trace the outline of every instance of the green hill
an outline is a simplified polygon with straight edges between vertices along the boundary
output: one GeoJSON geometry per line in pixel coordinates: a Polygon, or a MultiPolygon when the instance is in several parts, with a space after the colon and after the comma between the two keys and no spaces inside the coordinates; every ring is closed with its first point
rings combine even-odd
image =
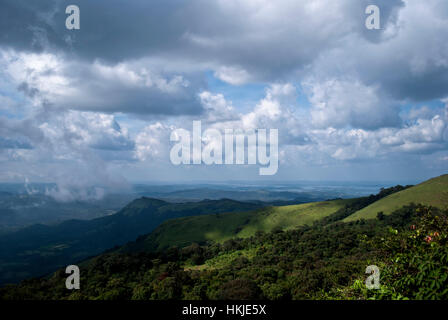
{"type": "Polygon", "coordinates": [[[358,220],[362,218],[367,219],[376,218],[378,212],[382,212],[387,215],[404,206],[411,203],[428,205],[444,209],[448,208],[448,174],[447,174],[426,181],[413,187],[407,189],[390,195],[356,212],[343,220],[346,222],[358,220]]]}
{"type": "Polygon", "coordinates": [[[98,254],[115,246],[119,246],[136,239],[140,235],[149,233],[165,220],[188,216],[252,210],[259,208],[263,205],[226,199],[218,200],[204,200],[199,202],[177,203],[171,203],[156,199],[143,197],[133,201],[121,210],[112,215],[91,220],[69,220],[56,225],[34,225],[15,232],[0,236],[0,284],[16,282],[23,279],[46,274],[66,265],[76,263],[89,257],[98,254]]]}
{"type": "Polygon", "coordinates": [[[319,220],[334,213],[349,203],[355,200],[338,200],[318,202],[303,204],[264,208],[252,211],[235,213],[229,213],[199,216],[195,216],[169,220],[162,224],[150,234],[128,244],[119,250],[123,252],[150,251],[160,250],[173,246],[177,246],[181,247],[196,242],[200,243],[212,240],[220,242],[236,237],[245,238],[252,236],[258,231],[269,232],[277,228],[287,230],[308,224],[310,225],[315,221],[319,220]]]}

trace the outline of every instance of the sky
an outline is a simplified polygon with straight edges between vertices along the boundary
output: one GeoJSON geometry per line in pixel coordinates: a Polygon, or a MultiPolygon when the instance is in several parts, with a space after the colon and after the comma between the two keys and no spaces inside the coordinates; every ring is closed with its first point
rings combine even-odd
{"type": "Polygon", "coordinates": [[[0,0],[0,182],[44,181],[57,183],[61,190],[99,185],[120,189],[133,182],[170,181],[286,180],[397,181],[421,180],[447,173],[448,164],[448,0],[275,0],[100,0],[40,1],[0,0]],[[276,175],[259,177],[259,165],[172,165],[169,155],[173,144],[169,137],[175,129],[192,130],[193,120],[201,121],[203,129],[278,129],[279,167],[276,175]],[[380,8],[380,30],[367,30],[365,8],[372,3],[380,8]],[[80,10],[80,30],[70,30],[65,27],[67,5],[77,5],[80,10]]]}

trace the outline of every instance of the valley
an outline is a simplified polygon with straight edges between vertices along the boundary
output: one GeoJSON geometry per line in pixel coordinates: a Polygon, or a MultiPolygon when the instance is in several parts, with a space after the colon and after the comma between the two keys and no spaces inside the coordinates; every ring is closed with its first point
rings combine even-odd
{"type": "Polygon", "coordinates": [[[0,237],[2,283],[40,276],[44,277],[27,280],[17,285],[7,285],[0,289],[0,298],[8,299],[20,296],[29,299],[287,299],[381,299],[445,297],[448,291],[433,291],[432,286],[446,288],[447,277],[439,277],[447,272],[447,264],[443,262],[448,253],[447,174],[413,186],[398,186],[381,189],[378,194],[350,199],[338,199],[289,205],[278,205],[256,202],[241,202],[228,199],[178,203],[143,197],[133,201],[116,214],[88,221],[68,221],[55,226],[34,226],[15,233],[0,237]],[[365,291],[362,284],[365,266],[373,263],[380,267],[386,284],[380,292],[365,291]],[[84,276],[82,290],[71,292],[64,288],[64,265],[78,263],[84,276]],[[427,261],[433,262],[433,268],[413,286],[403,286],[395,273],[398,268],[410,277],[427,261]],[[40,266],[34,275],[29,272],[29,265],[40,266]],[[386,250],[382,247],[384,241],[395,243],[386,250]],[[393,250],[403,245],[407,247],[406,252],[393,250]],[[404,259],[397,266],[396,254],[404,259]],[[417,252],[424,252],[410,262],[417,252]]]}

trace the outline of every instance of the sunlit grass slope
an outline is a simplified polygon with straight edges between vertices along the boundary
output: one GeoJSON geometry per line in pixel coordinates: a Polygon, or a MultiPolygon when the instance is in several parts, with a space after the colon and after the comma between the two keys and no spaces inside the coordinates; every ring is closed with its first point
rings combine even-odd
{"type": "Polygon", "coordinates": [[[152,250],[157,250],[167,248],[171,246],[185,246],[195,242],[203,242],[211,240],[220,242],[237,237],[249,237],[253,235],[258,231],[263,231],[267,232],[271,231],[275,228],[280,228],[286,230],[312,223],[334,213],[352,200],[335,200],[331,201],[318,202],[295,205],[272,207],[246,212],[218,214],[202,216],[195,216],[170,220],[165,222],[149,235],[142,237],[135,242],[129,244],[122,249],[125,251],[152,250]]]}
{"type": "Polygon", "coordinates": [[[421,204],[433,206],[443,209],[448,208],[448,175],[442,175],[442,176],[431,179],[408,189],[390,195],[356,212],[343,220],[346,222],[353,221],[361,219],[361,218],[368,219],[376,218],[378,212],[382,212],[385,214],[390,214],[394,211],[410,203],[421,204]]]}

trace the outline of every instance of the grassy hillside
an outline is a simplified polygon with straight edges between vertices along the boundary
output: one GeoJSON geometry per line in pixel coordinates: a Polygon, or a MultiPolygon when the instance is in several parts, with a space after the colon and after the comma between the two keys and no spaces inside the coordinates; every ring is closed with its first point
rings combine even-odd
{"type": "Polygon", "coordinates": [[[392,194],[358,211],[344,220],[346,222],[358,220],[362,218],[367,219],[376,218],[378,212],[382,212],[387,215],[400,208],[411,203],[421,204],[433,206],[443,209],[448,208],[448,175],[444,175],[428,180],[420,184],[397,193],[392,194]]]}
{"type": "Polygon", "coordinates": [[[258,231],[262,231],[269,232],[277,228],[287,230],[312,223],[334,213],[349,203],[355,200],[335,200],[328,201],[286,206],[272,207],[246,212],[218,214],[213,215],[186,217],[167,221],[161,225],[152,233],[144,237],[140,237],[136,242],[130,243],[121,249],[121,251],[159,250],[173,246],[185,246],[194,242],[203,242],[211,240],[220,242],[237,237],[246,238],[252,236],[258,231]]]}

